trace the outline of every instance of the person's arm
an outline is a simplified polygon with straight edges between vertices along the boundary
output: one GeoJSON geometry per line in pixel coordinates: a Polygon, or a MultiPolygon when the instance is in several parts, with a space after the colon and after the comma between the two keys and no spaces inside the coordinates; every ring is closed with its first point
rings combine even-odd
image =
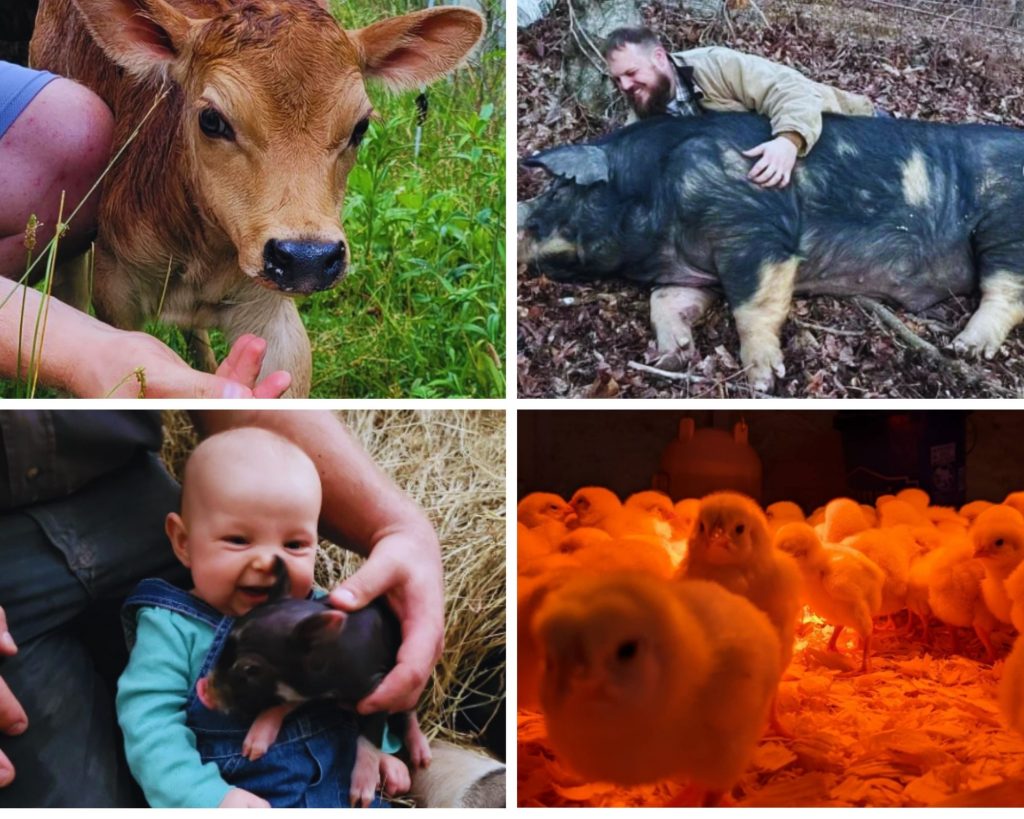
{"type": "Polygon", "coordinates": [[[118,681],[117,706],[118,721],[124,734],[126,757],[133,775],[140,785],[151,807],[218,807],[233,789],[222,777],[215,763],[202,763],[193,732],[186,726],[186,709],[191,687],[188,656],[189,646],[187,638],[176,626],[171,612],[158,609],[141,609],[138,615],[136,641],[127,666],[118,681]]]}
{"type": "MultiPolygon", "coordinates": [[[[17,735],[23,733],[28,725],[27,714],[0,675],[0,733],[8,735],[17,735]]],[[[5,611],[0,606],[0,658],[17,654],[17,647],[7,628],[5,611]]],[[[16,773],[12,764],[5,754],[0,750],[0,787],[5,787],[13,781],[16,773]]]]}
{"type": "Polygon", "coordinates": [[[435,531],[423,511],[392,482],[335,416],[327,412],[235,411],[196,411],[193,416],[204,435],[239,426],[256,426],[269,429],[294,442],[310,456],[317,467],[323,487],[323,505],[320,523],[322,535],[369,558],[363,566],[330,593],[331,604],[348,611],[361,608],[384,593],[402,624],[403,640],[396,665],[376,690],[358,705],[361,713],[406,711],[414,707],[442,651],[444,600],[440,547],[435,531]]]}
{"type": "Polygon", "coordinates": [[[158,339],[144,333],[118,330],[54,298],[44,307],[45,325],[37,320],[44,294],[7,279],[0,280],[0,377],[15,378],[19,369],[19,327],[21,328],[20,363],[21,379],[26,377],[31,360],[37,325],[43,330],[41,352],[37,352],[39,383],[85,398],[115,397],[120,398],[151,397],[210,398],[279,397],[287,388],[291,378],[286,372],[275,372],[257,384],[258,373],[266,348],[265,341],[254,336],[244,336],[237,341],[215,375],[195,371],[158,339]]]}
{"type": "Polygon", "coordinates": [[[813,147],[821,134],[823,101],[815,83],[794,69],[755,55],[741,53],[724,47],[707,49],[702,59],[701,70],[697,78],[698,85],[715,96],[735,100],[748,109],[766,116],[771,122],[773,138],[785,135],[794,142],[803,141],[798,154],[804,157],[813,147]]]}

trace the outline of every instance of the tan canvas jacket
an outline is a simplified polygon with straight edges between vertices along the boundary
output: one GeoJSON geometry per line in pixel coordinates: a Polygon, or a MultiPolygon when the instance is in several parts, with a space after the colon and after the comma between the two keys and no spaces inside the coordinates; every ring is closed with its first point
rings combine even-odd
{"type": "Polygon", "coordinates": [[[695,81],[703,95],[700,104],[705,108],[718,111],[755,111],[768,117],[771,121],[773,135],[794,131],[803,138],[805,145],[802,156],[811,150],[820,136],[823,112],[869,116],[874,115],[874,106],[868,98],[812,81],[796,70],[754,55],[744,54],[725,47],[713,46],[672,53],[670,57],[677,66],[688,65],[693,68],[695,81]]]}

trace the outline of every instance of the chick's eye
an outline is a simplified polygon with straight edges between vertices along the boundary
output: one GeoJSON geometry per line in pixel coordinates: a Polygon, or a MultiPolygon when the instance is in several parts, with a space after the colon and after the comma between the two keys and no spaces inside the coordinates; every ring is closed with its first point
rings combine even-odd
{"type": "Polygon", "coordinates": [[[621,643],[616,652],[617,659],[622,662],[627,662],[631,660],[636,656],[638,648],[638,643],[635,639],[621,643]]]}
{"type": "Polygon", "coordinates": [[[705,531],[705,526],[703,522],[699,522],[699,532],[702,533],[705,531]]]}
{"type": "Polygon", "coordinates": [[[994,544],[997,548],[1001,548],[1004,544],[1004,538],[1000,538],[995,540],[994,544]]]}
{"type": "Polygon", "coordinates": [[[743,524],[738,524],[735,528],[735,533],[738,535],[742,535],[745,530],[745,525],[743,524]]]}
{"type": "Polygon", "coordinates": [[[235,141],[235,136],[234,131],[221,114],[215,109],[211,107],[207,107],[202,110],[199,115],[199,124],[200,128],[205,135],[212,139],[223,139],[227,141],[235,141]]]}
{"type": "Polygon", "coordinates": [[[348,144],[352,147],[356,147],[360,144],[368,129],[369,125],[369,117],[364,117],[354,127],[348,144]]]}

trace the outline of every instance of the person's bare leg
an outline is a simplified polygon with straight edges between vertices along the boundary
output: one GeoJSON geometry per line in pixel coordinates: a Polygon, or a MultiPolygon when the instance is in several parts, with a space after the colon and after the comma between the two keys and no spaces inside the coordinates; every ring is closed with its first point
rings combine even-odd
{"type": "MultiPolygon", "coordinates": [[[[47,85],[36,95],[0,139],[0,216],[0,276],[19,279],[24,273],[27,252],[24,243],[25,227],[32,213],[43,223],[37,234],[36,254],[40,253],[52,236],[60,203],[61,192],[66,191],[64,213],[65,220],[90,189],[109,161],[113,129],[113,115],[100,98],[83,86],[59,77],[47,85]]],[[[99,195],[98,189],[90,197],[71,224],[68,232],[61,240],[61,256],[66,259],[84,251],[95,232],[99,195]]]]}

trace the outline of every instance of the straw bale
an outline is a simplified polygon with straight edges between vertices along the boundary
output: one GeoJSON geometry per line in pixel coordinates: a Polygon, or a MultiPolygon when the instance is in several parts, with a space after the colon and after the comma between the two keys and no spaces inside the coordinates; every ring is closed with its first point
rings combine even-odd
{"type": "MultiPolygon", "coordinates": [[[[420,704],[421,721],[429,737],[440,737],[463,745],[476,743],[455,730],[455,714],[471,694],[487,691],[494,705],[504,698],[505,596],[505,417],[503,412],[470,410],[354,410],[336,412],[378,465],[424,509],[437,531],[442,547],[446,595],[445,651],[420,704]]],[[[197,439],[187,414],[179,412],[164,412],[165,440],[162,456],[170,471],[178,476],[197,439]]],[[[327,589],[356,570],[363,560],[337,545],[322,540],[316,563],[316,582],[327,589]]]]}

